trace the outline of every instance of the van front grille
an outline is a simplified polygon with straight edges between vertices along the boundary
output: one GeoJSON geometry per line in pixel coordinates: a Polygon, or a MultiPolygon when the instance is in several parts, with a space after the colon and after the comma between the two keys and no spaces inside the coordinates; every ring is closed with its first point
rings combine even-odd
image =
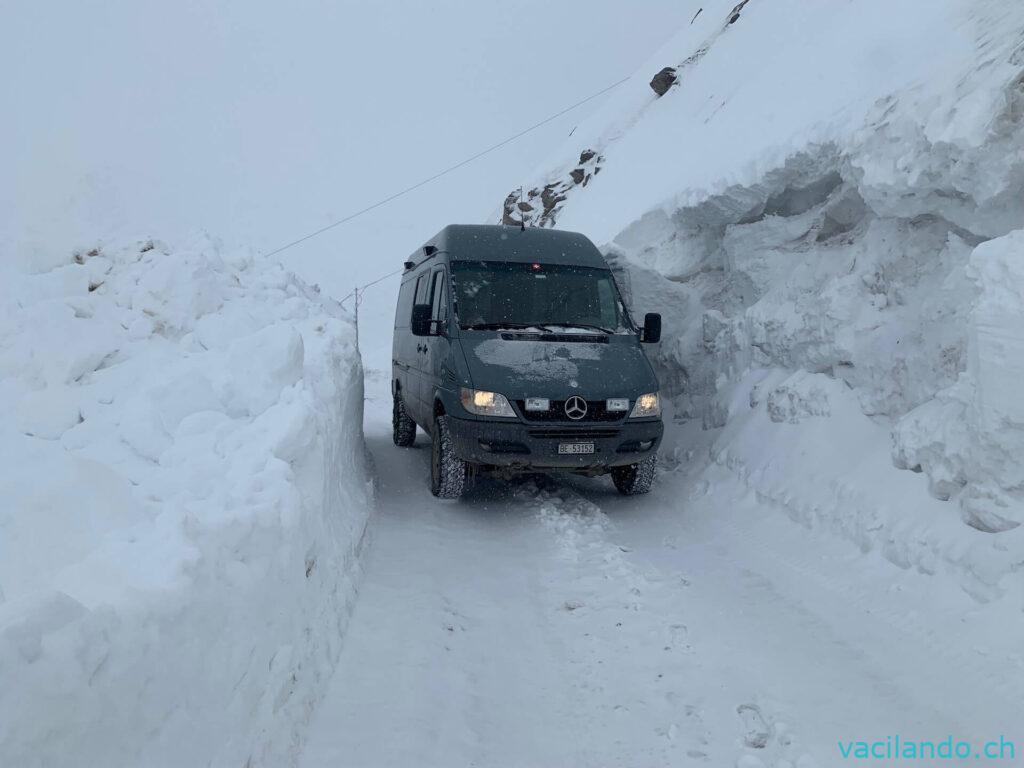
{"type": "Polygon", "coordinates": [[[530,437],[546,439],[565,439],[580,440],[614,438],[619,434],[619,430],[614,428],[598,429],[544,428],[535,428],[528,431],[530,437]]]}
{"type": "Polygon", "coordinates": [[[526,411],[524,400],[517,400],[516,404],[526,420],[530,422],[557,422],[582,423],[605,422],[617,422],[624,419],[627,412],[620,411],[616,412],[607,412],[605,400],[587,400],[587,412],[582,419],[574,420],[569,419],[564,410],[565,400],[551,400],[549,409],[545,411],[526,411]]]}

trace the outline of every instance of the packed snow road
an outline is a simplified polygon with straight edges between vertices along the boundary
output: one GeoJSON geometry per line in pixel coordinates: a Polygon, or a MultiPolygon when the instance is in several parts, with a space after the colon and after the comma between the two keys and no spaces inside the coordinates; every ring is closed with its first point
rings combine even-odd
{"type": "Polygon", "coordinates": [[[992,739],[1018,737],[1016,759],[1021,759],[1016,707],[1023,691],[1021,657],[1005,656],[990,615],[951,582],[907,571],[804,528],[742,492],[722,469],[721,483],[707,483],[668,443],[666,468],[649,497],[620,498],[606,479],[485,481],[460,503],[432,499],[427,486],[429,438],[420,433],[415,448],[399,450],[390,443],[388,377],[373,371],[367,378],[366,435],[379,479],[379,501],[360,594],[337,670],[316,713],[303,757],[303,766],[741,766],[830,766],[846,764],[840,746],[889,738],[967,741],[977,750],[992,739]]]}

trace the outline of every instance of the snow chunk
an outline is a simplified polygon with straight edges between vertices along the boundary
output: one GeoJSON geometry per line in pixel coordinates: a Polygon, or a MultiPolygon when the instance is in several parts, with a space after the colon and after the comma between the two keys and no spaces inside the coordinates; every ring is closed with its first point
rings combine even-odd
{"type": "Polygon", "coordinates": [[[1019,393],[1024,374],[1024,230],[1019,230],[976,247],[971,256],[966,272],[981,291],[970,313],[967,368],[957,382],[903,418],[894,433],[894,454],[899,465],[922,469],[930,476],[932,492],[940,498],[950,498],[957,494],[966,520],[978,529],[993,532],[1009,530],[1024,522],[1024,470],[1019,457],[1024,454],[1024,404],[1019,393]]]}
{"type": "Polygon", "coordinates": [[[974,405],[980,428],[987,432],[1014,430],[1024,436],[1024,400],[1021,396],[1021,383],[1024,379],[1024,229],[978,246],[971,256],[968,273],[981,289],[980,299],[972,314],[968,371],[976,385],[974,405]]]}
{"type": "Polygon", "coordinates": [[[249,336],[234,341],[227,350],[227,364],[224,369],[226,376],[217,385],[223,405],[229,413],[257,416],[278,401],[284,388],[296,383],[303,374],[304,350],[301,335],[293,328],[283,324],[275,324],[249,336]]]}
{"type": "Polygon", "coordinates": [[[770,391],[767,398],[767,411],[772,422],[798,423],[802,419],[813,416],[829,416],[831,412],[828,392],[835,385],[834,381],[821,374],[811,374],[802,371],[794,374],[770,391]]]}
{"type": "Polygon", "coordinates": [[[81,420],[81,414],[76,393],[73,388],[60,385],[56,385],[39,390],[26,392],[22,397],[17,407],[17,429],[27,435],[48,439],[56,439],[81,420]]]}

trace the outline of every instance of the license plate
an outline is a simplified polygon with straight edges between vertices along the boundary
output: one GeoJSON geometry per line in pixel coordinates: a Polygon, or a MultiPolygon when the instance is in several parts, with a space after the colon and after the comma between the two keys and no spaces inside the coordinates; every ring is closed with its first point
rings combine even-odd
{"type": "Polygon", "coordinates": [[[593,454],[595,450],[594,442],[578,442],[576,443],[559,443],[558,450],[558,454],[593,454]]]}

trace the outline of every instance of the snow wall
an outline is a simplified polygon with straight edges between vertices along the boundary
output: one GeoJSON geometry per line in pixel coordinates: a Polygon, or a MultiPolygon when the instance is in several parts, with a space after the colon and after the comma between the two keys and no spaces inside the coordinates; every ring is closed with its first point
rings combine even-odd
{"type": "Polygon", "coordinates": [[[277,266],[244,255],[224,254],[205,238],[178,251],[150,241],[59,254],[28,246],[4,252],[0,293],[0,651],[0,766],[247,766],[291,764],[301,743],[303,728],[335,664],[350,608],[370,498],[362,437],[362,373],[347,313],[277,266]]]}
{"type": "MultiPolygon", "coordinates": [[[[717,478],[731,477],[802,524],[838,533],[906,568],[952,571],[979,601],[1004,595],[1024,555],[1024,407],[1019,393],[1024,353],[1024,5],[996,0],[922,0],[807,3],[803,0],[714,0],[583,125],[522,190],[512,190],[500,218],[585,232],[625,271],[635,312],[662,311],[666,330],[655,356],[682,430],[704,428],[679,444],[704,445],[710,493],[717,478]],[[675,83],[659,99],[647,82],[664,67],[675,68],[675,83]]],[[[668,452],[665,469],[688,454],[668,452]]]]}

